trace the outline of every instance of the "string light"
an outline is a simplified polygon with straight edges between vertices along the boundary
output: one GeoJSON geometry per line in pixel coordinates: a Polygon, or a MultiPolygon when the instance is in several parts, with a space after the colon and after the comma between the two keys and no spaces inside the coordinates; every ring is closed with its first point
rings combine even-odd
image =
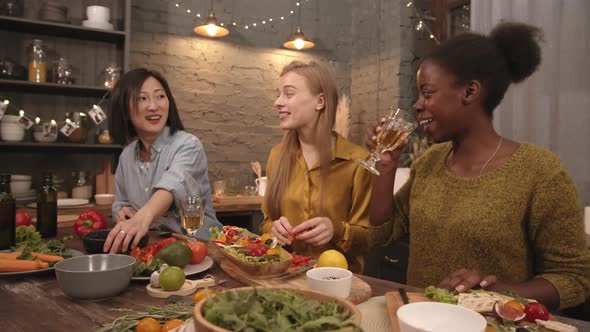
{"type": "Polygon", "coordinates": [[[424,23],[424,20],[427,19],[431,20],[435,20],[435,18],[429,17],[423,17],[418,9],[412,1],[411,1],[406,4],[406,7],[410,8],[410,6],[413,10],[415,14],[418,19],[418,22],[414,29],[417,31],[421,31],[425,30],[428,34],[429,38],[435,40],[436,44],[440,45],[440,41],[436,38],[434,34],[430,29],[427,24],[424,23]]]}
{"type": "MultiPolygon", "coordinates": [[[[261,18],[255,22],[246,24],[240,24],[238,21],[240,20],[232,20],[231,23],[226,23],[221,19],[219,19],[219,27],[228,26],[230,25],[235,28],[241,28],[249,30],[264,26],[271,22],[276,22],[285,23],[285,19],[288,17],[296,14],[294,10],[289,10],[287,15],[272,17],[261,18]]],[[[187,14],[199,12],[193,8],[189,8],[188,9],[189,5],[185,5],[181,2],[175,2],[175,7],[179,8],[182,12],[187,14]]],[[[305,3],[312,0],[302,0],[296,3],[296,7],[300,7],[305,3]]],[[[196,16],[198,18],[202,17],[201,13],[197,13],[196,16]]]]}

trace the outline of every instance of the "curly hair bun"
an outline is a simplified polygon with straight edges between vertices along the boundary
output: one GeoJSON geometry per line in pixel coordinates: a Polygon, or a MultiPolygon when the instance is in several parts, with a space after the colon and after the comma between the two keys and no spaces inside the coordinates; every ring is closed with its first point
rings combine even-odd
{"type": "Polygon", "coordinates": [[[519,83],[532,74],[539,66],[541,59],[541,51],[539,43],[542,39],[542,32],[539,28],[529,25],[520,23],[506,22],[496,26],[490,34],[490,37],[505,56],[508,69],[512,82],[519,83]]]}

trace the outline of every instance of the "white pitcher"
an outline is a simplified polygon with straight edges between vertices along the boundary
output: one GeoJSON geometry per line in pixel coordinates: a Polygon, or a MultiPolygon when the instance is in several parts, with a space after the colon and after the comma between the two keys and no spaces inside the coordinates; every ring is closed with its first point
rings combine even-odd
{"type": "Polygon", "coordinates": [[[267,177],[260,177],[262,178],[258,178],[255,180],[257,193],[258,193],[258,196],[264,196],[265,194],[266,189],[267,185],[267,177]]]}

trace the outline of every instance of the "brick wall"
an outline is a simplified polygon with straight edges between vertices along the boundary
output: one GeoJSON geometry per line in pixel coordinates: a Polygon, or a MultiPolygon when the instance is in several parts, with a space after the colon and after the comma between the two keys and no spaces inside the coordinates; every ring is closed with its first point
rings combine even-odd
{"type": "MultiPolygon", "coordinates": [[[[169,81],[187,130],[198,136],[204,144],[207,153],[211,180],[223,178],[233,180],[239,188],[254,179],[248,162],[258,160],[265,164],[271,147],[279,142],[282,134],[276,127],[278,120],[272,108],[278,75],[283,66],[293,60],[319,61],[331,67],[338,81],[340,92],[351,97],[351,126],[350,139],[358,144],[362,142],[367,124],[390,105],[397,105],[398,100],[407,102],[413,98],[399,93],[407,93],[408,80],[412,77],[412,52],[402,48],[413,47],[414,35],[408,22],[410,11],[404,11],[406,2],[387,0],[315,0],[303,3],[301,19],[303,29],[307,36],[316,42],[316,48],[306,52],[298,52],[279,48],[296,25],[296,14],[274,24],[247,30],[242,29],[232,30],[228,37],[216,40],[199,37],[192,32],[195,11],[205,15],[209,8],[200,1],[186,2],[193,16],[174,6],[174,2],[149,0],[133,3],[132,22],[131,67],[145,66],[162,72],[169,81]]],[[[236,20],[239,25],[262,19],[259,12],[275,18],[296,9],[293,2],[285,0],[261,0],[245,2],[213,1],[216,14],[221,21],[236,20]]]]}

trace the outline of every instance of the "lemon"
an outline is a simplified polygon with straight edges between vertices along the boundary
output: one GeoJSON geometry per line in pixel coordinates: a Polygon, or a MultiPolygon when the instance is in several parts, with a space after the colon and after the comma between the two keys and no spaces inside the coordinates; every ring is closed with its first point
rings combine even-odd
{"type": "Polygon", "coordinates": [[[185,282],[185,275],[184,271],[180,268],[175,266],[169,266],[163,270],[160,274],[159,278],[160,286],[166,291],[177,291],[182,287],[185,282]]]}
{"type": "Polygon", "coordinates": [[[317,267],[337,267],[345,269],[348,269],[348,264],[345,256],[341,253],[335,250],[331,249],[323,252],[318,258],[317,267]]]}

